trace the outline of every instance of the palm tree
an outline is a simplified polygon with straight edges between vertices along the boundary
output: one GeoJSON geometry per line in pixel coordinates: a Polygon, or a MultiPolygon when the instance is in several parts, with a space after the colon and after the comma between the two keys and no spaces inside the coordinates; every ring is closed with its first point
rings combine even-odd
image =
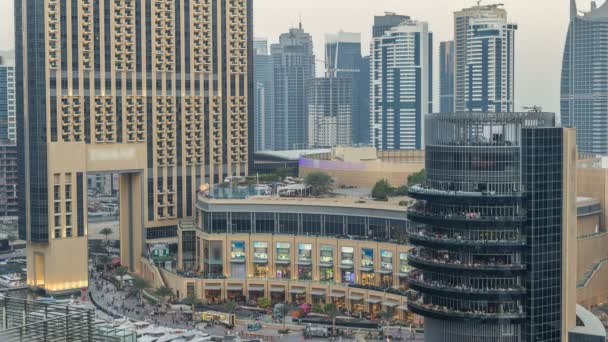
{"type": "Polygon", "coordinates": [[[150,287],[150,284],[143,278],[137,277],[135,278],[134,278],[132,286],[134,290],[138,293],[140,299],[140,303],[143,303],[143,292],[145,289],[150,287]]]}
{"type": "Polygon", "coordinates": [[[336,319],[340,312],[336,304],[332,303],[326,303],[323,309],[324,312],[332,322],[332,335],[336,335],[336,319]]]}
{"type": "Polygon", "coordinates": [[[192,321],[195,322],[195,306],[198,302],[199,301],[197,297],[193,294],[192,294],[188,296],[183,300],[184,304],[191,306],[192,314],[192,321]]]}
{"type": "Polygon", "coordinates": [[[123,285],[123,277],[128,274],[128,268],[127,268],[123,266],[118,266],[114,271],[117,276],[119,276],[120,280],[120,287],[124,286],[123,285]]]}
{"type": "MultiPolygon", "coordinates": [[[[111,228],[107,227],[105,228],[103,228],[100,232],[101,235],[104,235],[105,239],[106,251],[109,241],[109,236],[113,234],[113,230],[111,228]]],[[[108,252],[109,254],[109,251],[108,252]]]]}
{"type": "Polygon", "coordinates": [[[170,287],[162,286],[155,291],[155,294],[159,297],[160,297],[161,302],[164,302],[164,299],[173,295],[173,291],[170,287]]]}

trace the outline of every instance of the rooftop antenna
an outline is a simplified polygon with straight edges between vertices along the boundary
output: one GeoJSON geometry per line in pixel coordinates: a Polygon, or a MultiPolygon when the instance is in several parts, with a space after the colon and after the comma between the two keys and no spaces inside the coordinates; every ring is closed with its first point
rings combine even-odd
{"type": "Polygon", "coordinates": [[[299,17],[299,29],[302,30],[302,17],[300,12],[299,17]]]}
{"type": "Polygon", "coordinates": [[[477,7],[481,7],[481,4],[483,0],[477,0],[477,7]]]}

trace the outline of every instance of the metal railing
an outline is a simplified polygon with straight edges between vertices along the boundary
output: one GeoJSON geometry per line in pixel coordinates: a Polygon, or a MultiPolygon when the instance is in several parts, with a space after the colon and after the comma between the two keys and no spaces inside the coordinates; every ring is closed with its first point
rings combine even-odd
{"type": "Polygon", "coordinates": [[[0,299],[0,341],[6,342],[69,341],[108,342],[135,341],[136,335],[132,332],[115,329],[107,324],[96,322],[93,310],[85,308],[7,297],[0,299]]]}

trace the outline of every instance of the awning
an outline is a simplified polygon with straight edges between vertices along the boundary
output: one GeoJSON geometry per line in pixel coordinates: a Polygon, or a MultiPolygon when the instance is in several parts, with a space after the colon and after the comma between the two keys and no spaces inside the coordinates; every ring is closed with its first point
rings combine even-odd
{"type": "Polygon", "coordinates": [[[408,308],[406,303],[405,305],[400,306],[397,308],[404,311],[408,311],[408,308]]]}
{"type": "Polygon", "coordinates": [[[255,264],[266,264],[268,263],[268,259],[254,259],[253,262],[255,264]]]}
{"type": "Polygon", "coordinates": [[[311,293],[311,295],[316,296],[325,296],[325,293],[327,293],[323,290],[312,290],[311,293]]]}
{"type": "Polygon", "coordinates": [[[368,272],[372,272],[374,270],[373,267],[374,266],[363,266],[358,269],[361,271],[368,272]]]}
{"type": "Polygon", "coordinates": [[[243,288],[242,285],[229,285],[225,288],[229,291],[242,291],[243,288]]]}
{"type": "Polygon", "coordinates": [[[350,300],[356,300],[354,301],[362,300],[364,297],[362,295],[356,294],[351,294],[349,297],[350,300]]]}
{"type": "Polygon", "coordinates": [[[332,292],[331,295],[331,297],[337,298],[341,298],[345,297],[345,294],[341,292],[332,292]]]}
{"type": "Polygon", "coordinates": [[[204,286],[205,290],[221,290],[222,286],[219,284],[209,284],[204,286]]]}
{"type": "Polygon", "coordinates": [[[275,264],[285,265],[289,265],[291,261],[288,259],[286,260],[275,260],[275,264]]]}
{"type": "Polygon", "coordinates": [[[285,292],[285,288],[283,287],[271,287],[270,290],[270,292],[285,292]]]}
{"type": "Polygon", "coordinates": [[[249,285],[249,291],[264,291],[264,285],[249,285]]]}
{"type": "Polygon", "coordinates": [[[375,298],[369,298],[366,300],[365,301],[372,304],[376,304],[381,302],[381,299],[375,298]]]}
{"type": "Polygon", "coordinates": [[[308,260],[300,260],[296,263],[299,265],[305,266],[309,266],[312,265],[312,261],[308,260]]]}
{"type": "Polygon", "coordinates": [[[294,294],[303,294],[305,293],[305,289],[299,288],[292,288],[289,292],[289,293],[294,294]]]}
{"type": "Polygon", "coordinates": [[[351,264],[340,264],[339,268],[340,267],[342,269],[352,269],[354,266],[351,264]]]}
{"type": "Polygon", "coordinates": [[[383,302],[382,301],[382,305],[389,307],[395,307],[399,305],[397,302],[387,301],[383,302]]]}
{"type": "Polygon", "coordinates": [[[399,273],[399,277],[403,278],[408,277],[408,274],[406,273],[399,273]]]}
{"type": "Polygon", "coordinates": [[[392,270],[382,269],[378,271],[380,272],[378,273],[383,274],[392,274],[392,270]]]}

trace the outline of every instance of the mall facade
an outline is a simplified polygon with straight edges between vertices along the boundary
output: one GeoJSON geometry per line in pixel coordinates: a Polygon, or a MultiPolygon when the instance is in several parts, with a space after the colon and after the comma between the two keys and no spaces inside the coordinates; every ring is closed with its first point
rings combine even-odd
{"type": "Polygon", "coordinates": [[[149,260],[141,259],[144,275],[154,283],[162,279],[182,297],[193,295],[211,301],[230,299],[242,302],[254,302],[261,297],[270,298],[273,303],[287,302],[317,304],[333,302],[340,307],[354,312],[377,313],[381,311],[392,310],[396,318],[408,318],[405,293],[408,289],[407,280],[409,272],[407,231],[409,227],[403,202],[378,202],[350,197],[341,197],[320,199],[259,196],[245,199],[215,197],[199,192],[195,221],[181,221],[178,230],[177,272],[154,266],[149,260]]]}

